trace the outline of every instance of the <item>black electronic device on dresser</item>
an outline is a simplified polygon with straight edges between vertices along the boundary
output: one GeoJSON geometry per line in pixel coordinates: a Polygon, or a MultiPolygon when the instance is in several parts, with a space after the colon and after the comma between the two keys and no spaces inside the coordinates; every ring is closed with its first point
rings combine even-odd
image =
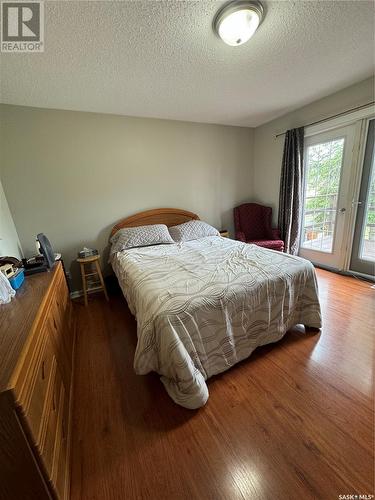
{"type": "Polygon", "coordinates": [[[23,264],[25,271],[25,275],[29,275],[45,271],[52,268],[56,261],[62,256],[54,253],[51,243],[48,239],[43,233],[39,233],[36,238],[36,246],[38,254],[28,259],[22,259],[23,264]]]}

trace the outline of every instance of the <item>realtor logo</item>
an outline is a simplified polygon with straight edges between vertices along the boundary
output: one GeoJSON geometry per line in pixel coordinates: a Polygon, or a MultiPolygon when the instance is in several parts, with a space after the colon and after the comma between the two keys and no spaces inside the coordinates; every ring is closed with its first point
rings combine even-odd
{"type": "Polygon", "coordinates": [[[31,1],[27,2],[17,1],[3,1],[1,4],[1,52],[8,52],[18,53],[31,52],[44,52],[44,3],[41,1],[31,1]]]}

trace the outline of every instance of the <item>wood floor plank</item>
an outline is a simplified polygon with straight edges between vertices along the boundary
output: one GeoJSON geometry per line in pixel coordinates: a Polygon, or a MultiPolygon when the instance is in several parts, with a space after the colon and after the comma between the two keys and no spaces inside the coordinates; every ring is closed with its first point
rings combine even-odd
{"type": "Polygon", "coordinates": [[[78,319],[78,339],[76,365],[71,494],[73,500],[211,499],[224,500],[277,498],[281,500],[307,498],[336,499],[341,494],[374,494],[374,414],[373,383],[374,337],[374,292],[370,283],[317,270],[324,323],[322,332],[315,335],[305,332],[303,327],[296,326],[278,343],[260,348],[247,360],[208,381],[210,397],[206,406],[196,411],[189,411],[174,404],[167,395],[157,375],[137,376],[132,369],[136,341],[136,324],[121,296],[113,296],[108,304],[101,296],[90,298],[88,308],[76,304],[78,319]]]}

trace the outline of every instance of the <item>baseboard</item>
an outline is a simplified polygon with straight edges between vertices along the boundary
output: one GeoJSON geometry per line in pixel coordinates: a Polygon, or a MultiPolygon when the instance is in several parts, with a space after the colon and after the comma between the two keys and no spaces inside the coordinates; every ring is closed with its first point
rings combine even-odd
{"type": "Polygon", "coordinates": [[[313,265],[318,268],[331,272],[342,275],[364,280],[370,282],[374,282],[375,280],[375,276],[372,276],[357,272],[349,270],[341,270],[324,265],[320,264],[317,264],[313,262],[313,265]]]}
{"type": "Polygon", "coordinates": [[[347,271],[342,271],[341,274],[351,276],[357,278],[358,278],[371,282],[375,282],[375,276],[362,273],[354,271],[349,270],[347,271]]]}

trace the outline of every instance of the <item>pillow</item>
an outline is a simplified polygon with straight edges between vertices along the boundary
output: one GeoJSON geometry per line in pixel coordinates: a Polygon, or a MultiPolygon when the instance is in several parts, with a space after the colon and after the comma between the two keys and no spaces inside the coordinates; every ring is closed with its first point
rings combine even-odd
{"type": "Polygon", "coordinates": [[[110,240],[112,244],[111,251],[110,253],[113,254],[126,249],[145,246],[161,244],[173,244],[174,242],[169,233],[166,225],[161,224],[141,226],[121,229],[115,233],[110,240]]]}
{"type": "Polygon", "coordinates": [[[178,242],[194,240],[208,236],[220,236],[219,231],[207,223],[199,220],[194,220],[175,226],[169,228],[169,232],[175,242],[178,242]]]}

